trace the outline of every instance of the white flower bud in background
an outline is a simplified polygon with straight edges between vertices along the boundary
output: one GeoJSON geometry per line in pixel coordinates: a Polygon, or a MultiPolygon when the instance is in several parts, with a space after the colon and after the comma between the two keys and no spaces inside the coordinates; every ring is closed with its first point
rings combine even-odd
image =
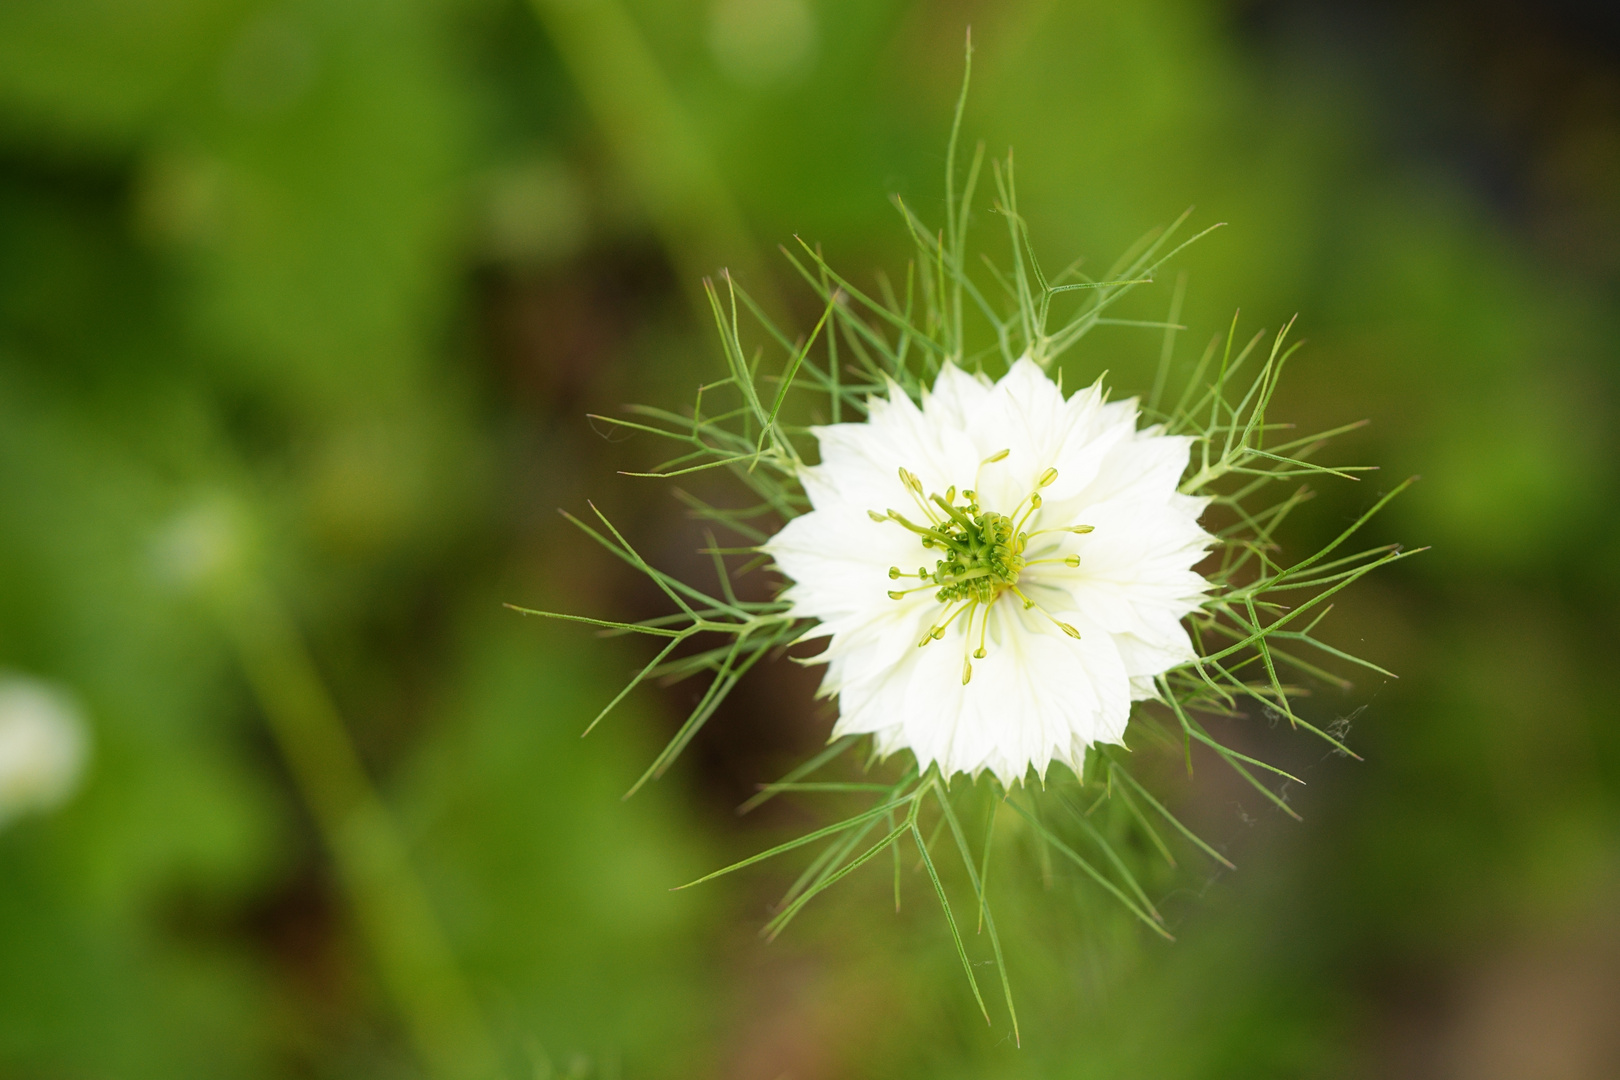
{"type": "Polygon", "coordinates": [[[65,802],[78,788],[88,753],[88,733],[76,703],[64,690],[47,683],[22,676],[0,676],[0,825],[29,812],[52,810],[65,802]]]}

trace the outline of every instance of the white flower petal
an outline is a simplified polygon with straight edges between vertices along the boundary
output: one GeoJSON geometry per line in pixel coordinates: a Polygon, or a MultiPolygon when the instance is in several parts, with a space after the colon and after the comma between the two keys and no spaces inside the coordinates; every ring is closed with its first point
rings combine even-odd
{"type": "Polygon", "coordinates": [[[893,385],[887,399],[871,399],[867,422],[816,427],[822,462],[802,472],[812,511],[792,521],[764,547],[792,583],[785,595],[795,615],[820,622],[810,636],[827,637],[823,693],[837,695],[841,713],[835,732],[872,734],[879,754],[910,750],[923,769],[936,764],[945,774],[991,772],[1008,785],[1059,760],[1078,769],[1090,744],[1122,741],[1132,701],[1154,696],[1154,678],[1195,655],[1182,619],[1200,604],[1208,584],[1193,570],[1213,540],[1197,523],[1207,501],[1178,494],[1191,440],[1138,428],[1135,401],[1107,403],[1099,384],[1065,397],[1039,367],[1025,358],[996,383],[946,365],[919,407],[893,385]],[[975,490],[981,511],[1026,517],[1028,565],[995,580],[988,608],[937,600],[938,582],[918,582],[917,572],[932,573],[943,553],[894,521],[873,521],[867,511],[897,511],[921,527],[943,514],[918,502],[899,477],[902,468],[916,475],[928,494],[975,490]],[[957,615],[937,641],[927,637],[951,612],[957,615]],[[1032,511],[1029,496],[1039,490],[1043,505],[1032,511]],[[1056,531],[1088,524],[1092,532],[1056,531]]]}

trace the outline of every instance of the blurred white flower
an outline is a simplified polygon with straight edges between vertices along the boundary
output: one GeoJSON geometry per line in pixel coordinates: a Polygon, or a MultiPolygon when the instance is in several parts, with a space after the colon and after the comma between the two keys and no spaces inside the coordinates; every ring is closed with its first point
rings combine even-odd
{"type": "Polygon", "coordinates": [[[72,699],[64,691],[40,681],[17,676],[0,676],[0,825],[24,813],[53,809],[67,800],[78,787],[88,750],[85,726],[72,699]]]}
{"type": "Polygon", "coordinates": [[[1181,619],[1198,606],[1208,585],[1193,569],[1214,539],[1197,524],[1207,500],[1177,493],[1192,440],[1139,428],[1136,402],[1107,403],[1100,383],[1067,398],[1036,364],[1024,358],[998,383],[946,366],[919,408],[897,387],[869,404],[869,420],[817,428],[822,464],[802,470],[812,511],[793,520],[764,547],[793,583],[785,594],[795,615],[820,620],[811,637],[828,637],[822,693],[839,699],[837,734],[873,733],[880,753],[911,749],[923,770],[935,762],[947,776],[989,770],[1008,785],[1057,759],[1078,770],[1090,743],[1122,741],[1132,700],[1154,696],[1153,678],[1195,655],[1181,619]]]}

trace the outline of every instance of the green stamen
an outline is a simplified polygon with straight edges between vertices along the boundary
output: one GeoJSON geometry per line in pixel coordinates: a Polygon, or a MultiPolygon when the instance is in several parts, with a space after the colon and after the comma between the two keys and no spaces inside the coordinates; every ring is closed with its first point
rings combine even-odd
{"type": "MultiPolygon", "coordinates": [[[[976,490],[962,490],[962,504],[953,485],[943,494],[926,495],[918,477],[903,467],[898,470],[899,479],[930,522],[930,528],[917,524],[890,508],[884,513],[868,512],[875,521],[892,521],[919,536],[923,548],[942,552],[932,571],[920,566],[915,576],[924,584],[911,588],[887,592],[896,601],[914,592],[935,590],[935,600],[947,609],[942,620],[929,628],[918,647],[943,638],[949,626],[965,611],[969,612],[964,640],[963,685],[971,679],[972,667],[968,654],[976,615],[980,620],[978,648],[970,653],[973,659],[985,659],[989,609],[1006,591],[1016,595],[1026,610],[1040,607],[1017,587],[1022,573],[1028,566],[1059,563],[1071,568],[1079,566],[1079,555],[1026,561],[1024,553],[1031,537],[1051,532],[1090,533],[1092,526],[1073,525],[1023,532],[1023,526],[1039,513],[1043,501],[1038,489],[1052,485],[1059,473],[1050,467],[1039,476],[1036,486],[1013,510],[1011,516],[981,509],[976,490]]],[[[1071,637],[1079,638],[1078,631],[1042,610],[1042,614],[1071,637]]],[[[981,462],[980,468],[1004,460],[1010,452],[1004,450],[981,462]]],[[[913,576],[891,566],[890,580],[913,576]]]]}

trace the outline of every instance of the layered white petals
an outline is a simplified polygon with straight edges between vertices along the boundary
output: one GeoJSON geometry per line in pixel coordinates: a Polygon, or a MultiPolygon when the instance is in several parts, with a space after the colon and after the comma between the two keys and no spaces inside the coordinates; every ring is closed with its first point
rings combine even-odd
{"type": "Polygon", "coordinates": [[[887,399],[871,399],[867,421],[816,428],[822,461],[801,474],[813,510],[789,522],[764,548],[792,583],[785,594],[796,615],[819,621],[811,636],[825,637],[823,693],[839,697],[840,717],[834,734],[871,733],[883,753],[910,749],[923,769],[936,762],[945,774],[991,772],[1008,785],[1056,760],[1079,768],[1088,745],[1122,741],[1132,700],[1153,696],[1153,678],[1194,656],[1182,619],[1200,603],[1207,584],[1193,569],[1213,540],[1197,523],[1206,502],[1176,492],[1188,460],[1189,440],[1138,427],[1135,401],[1107,403],[1099,383],[1066,398],[1038,366],[1025,358],[995,384],[947,365],[919,407],[895,386],[887,399]],[[958,617],[940,640],[918,645],[946,613],[932,586],[893,600],[888,591],[918,585],[916,570],[932,571],[939,556],[899,523],[871,519],[892,509],[918,522],[924,517],[898,475],[902,467],[915,475],[927,493],[974,489],[982,509],[1011,515],[1050,469],[1057,471],[1024,529],[1031,534],[1017,588],[1038,605],[1033,610],[1007,591],[972,621],[958,617]],[[983,635],[985,658],[972,660],[972,679],[963,684],[963,666],[983,635]],[[1088,535],[1039,530],[1091,525],[1088,535]],[[1058,621],[1079,631],[1078,641],[1062,631],[1058,621]],[[893,582],[891,566],[911,577],[893,582]],[[980,465],[1005,449],[1004,459],[980,465]],[[1061,562],[1078,555],[1078,568],[1061,562]]]}

